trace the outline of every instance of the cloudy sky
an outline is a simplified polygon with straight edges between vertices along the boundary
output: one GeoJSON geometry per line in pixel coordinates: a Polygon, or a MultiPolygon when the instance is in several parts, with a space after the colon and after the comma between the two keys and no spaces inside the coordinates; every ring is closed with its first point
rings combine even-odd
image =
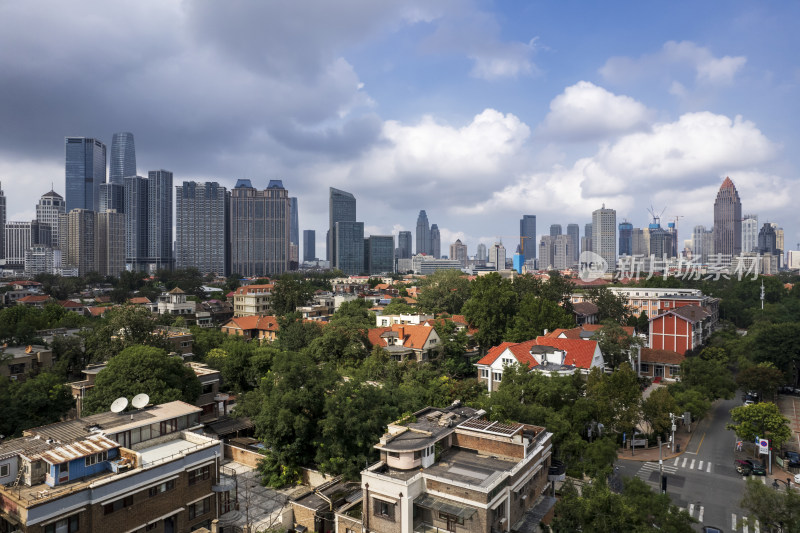
{"type": "Polygon", "coordinates": [[[263,189],[270,179],[282,179],[290,194],[299,198],[300,229],[317,230],[317,255],[323,257],[329,185],[356,195],[358,215],[371,235],[413,230],[420,208],[441,228],[443,253],[456,237],[467,243],[472,256],[479,241],[489,244],[500,236],[513,251],[522,214],[536,214],[539,234],[548,232],[550,223],[586,223],[603,203],[637,226],[648,224],[650,205],[668,221],[679,217],[680,239],[686,239],[695,224],[712,225],[715,194],[726,175],[734,179],[745,211],[786,229],[786,248],[795,248],[800,239],[798,220],[800,116],[800,2],[719,2],[407,1],[211,1],[143,0],[63,2],[59,1],[5,0],[0,6],[0,182],[8,201],[8,220],[32,219],[38,197],[52,187],[64,193],[64,136],[91,136],[110,144],[113,132],[129,131],[135,134],[139,174],[158,168],[173,170],[176,180],[215,180],[229,187],[244,177],[263,189]]]}

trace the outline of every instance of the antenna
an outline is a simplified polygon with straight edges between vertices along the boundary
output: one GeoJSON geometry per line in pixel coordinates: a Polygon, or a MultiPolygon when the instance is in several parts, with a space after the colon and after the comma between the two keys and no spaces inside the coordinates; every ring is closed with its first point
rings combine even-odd
{"type": "Polygon", "coordinates": [[[137,409],[141,409],[145,407],[149,402],[149,397],[146,393],[142,393],[135,395],[131,402],[132,406],[137,409]]]}
{"type": "Polygon", "coordinates": [[[128,403],[127,398],[123,397],[119,397],[112,403],[111,407],[111,411],[115,413],[119,413],[123,411],[127,407],[128,403]]]}

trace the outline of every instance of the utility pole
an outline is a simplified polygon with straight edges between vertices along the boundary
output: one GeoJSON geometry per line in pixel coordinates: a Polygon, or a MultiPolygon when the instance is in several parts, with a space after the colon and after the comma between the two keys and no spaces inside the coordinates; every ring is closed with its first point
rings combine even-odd
{"type": "Polygon", "coordinates": [[[662,449],[663,451],[660,434],[657,438],[657,442],[659,449],[659,470],[660,474],[659,477],[660,487],[660,491],[662,494],[665,493],[664,485],[663,464],[663,456],[662,449]]]}

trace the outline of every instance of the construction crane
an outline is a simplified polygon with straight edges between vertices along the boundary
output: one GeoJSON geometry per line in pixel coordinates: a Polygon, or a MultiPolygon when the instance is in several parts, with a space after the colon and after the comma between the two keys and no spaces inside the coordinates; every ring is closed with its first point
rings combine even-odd
{"type": "Polygon", "coordinates": [[[648,211],[651,215],[653,219],[653,224],[660,226],[660,220],[667,208],[665,206],[659,214],[656,214],[655,210],[652,205],[648,208],[648,211]]]}

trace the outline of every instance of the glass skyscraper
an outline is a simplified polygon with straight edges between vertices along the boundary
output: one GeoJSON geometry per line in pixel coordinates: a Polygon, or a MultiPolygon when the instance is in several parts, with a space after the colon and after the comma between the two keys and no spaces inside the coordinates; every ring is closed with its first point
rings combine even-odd
{"type": "Polygon", "coordinates": [[[394,272],[394,235],[381,236],[371,235],[365,242],[366,247],[365,251],[368,259],[367,265],[367,269],[370,275],[374,274],[389,273],[394,272]]]}
{"type": "Polygon", "coordinates": [[[122,132],[120,133],[115,133],[112,138],[110,167],[109,170],[109,183],[123,185],[123,177],[133,176],[137,175],[134,139],[133,133],[127,132],[122,132]]]}
{"type": "Polygon", "coordinates": [[[411,258],[412,246],[412,235],[410,231],[400,231],[398,237],[398,258],[411,258]]]}
{"type": "Polygon", "coordinates": [[[313,261],[316,259],[315,244],[315,230],[304,230],[303,233],[304,248],[303,259],[305,261],[313,261]]]}
{"type": "Polygon", "coordinates": [[[334,240],[336,247],[334,255],[336,258],[336,262],[333,267],[340,270],[347,275],[357,275],[365,272],[364,263],[364,222],[358,222],[340,221],[335,223],[334,232],[334,240]]]}
{"type": "Polygon", "coordinates": [[[106,181],[106,145],[100,141],[92,138],[78,137],[66,137],[65,142],[65,186],[66,190],[65,205],[67,213],[75,208],[99,211],[100,186],[106,181]]]}
{"type": "Polygon", "coordinates": [[[527,259],[535,259],[537,246],[536,239],[536,215],[524,215],[520,221],[520,248],[527,259]]]}
{"type": "Polygon", "coordinates": [[[329,229],[327,237],[327,257],[332,267],[337,263],[336,252],[337,248],[335,226],[337,222],[356,222],[356,201],[354,197],[351,193],[331,187],[329,190],[329,229]]]}
{"type": "Polygon", "coordinates": [[[173,206],[172,187],[173,173],[165,170],[149,171],[147,179],[141,176],[128,176],[124,177],[125,231],[125,254],[126,268],[131,270],[152,273],[159,269],[172,269],[174,265],[172,250],[172,222],[173,206]]]}
{"type": "Polygon", "coordinates": [[[419,213],[416,225],[416,254],[422,253],[427,255],[431,255],[431,233],[430,228],[425,210],[421,210],[419,213]]]}

